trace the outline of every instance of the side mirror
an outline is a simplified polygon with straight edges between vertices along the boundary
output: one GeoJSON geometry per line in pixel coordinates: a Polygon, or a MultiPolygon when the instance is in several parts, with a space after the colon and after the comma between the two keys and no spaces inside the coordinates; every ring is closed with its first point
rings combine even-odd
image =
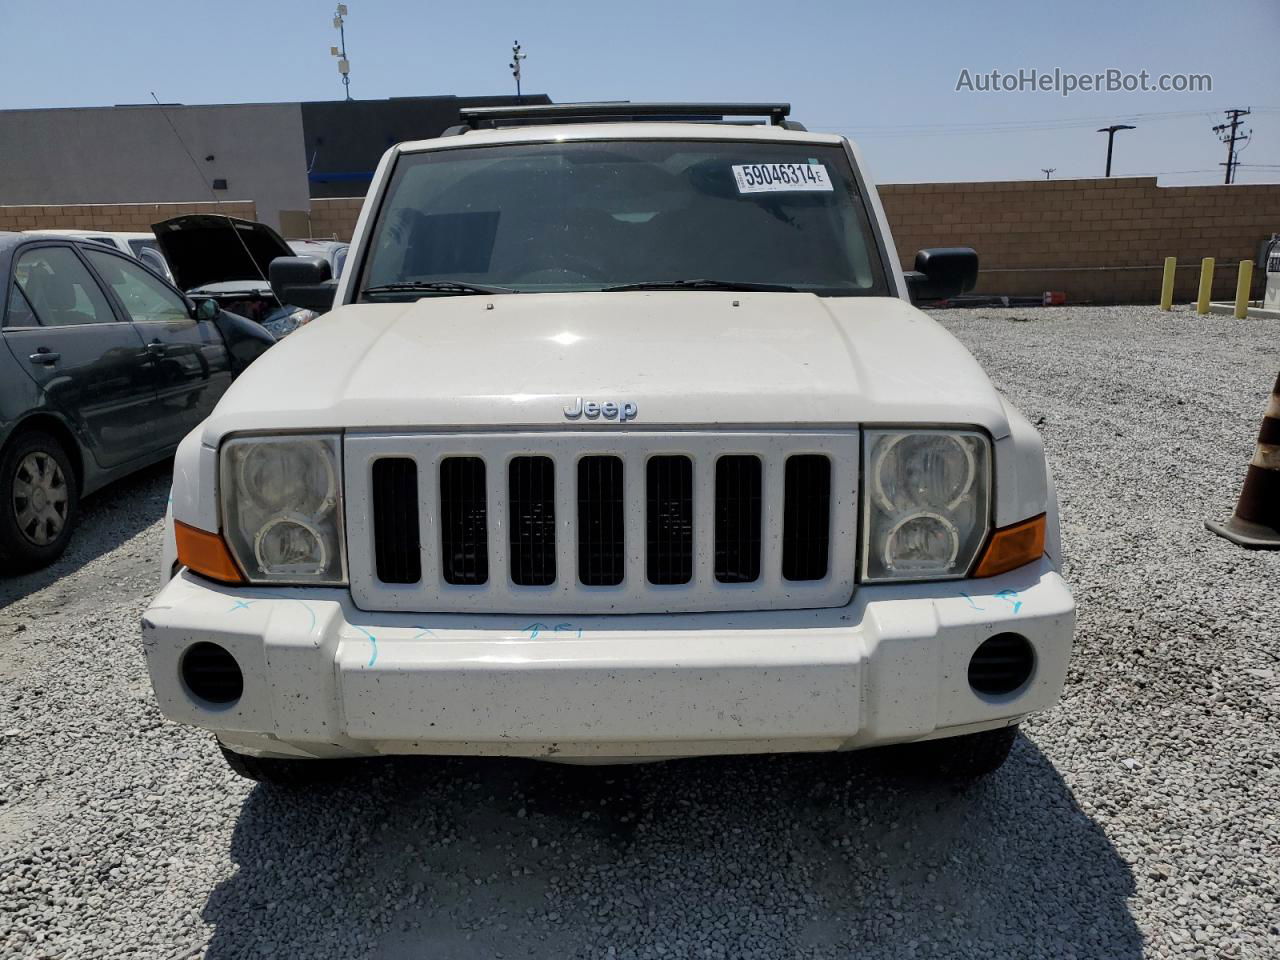
{"type": "Polygon", "coordinates": [[[976,283],[978,272],[978,255],[973,249],[964,247],[923,249],[917,252],[915,260],[915,269],[904,274],[912,302],[946,299],[972,290],[976,283]]]}
{"type": "Polygon", "coordinates": [[[194,316],[196,320],[203,321],[212,321],[218,316],[220,309],[218,302],[214,299],[207,298],[203,298],[195,301],[195,305],[194,316]]]}
{"type": "Polygon", "coordinates": [[[272,289],[280,303],[327,313],[332,308],[338,282],[332,278],[329,262],[322,257],[280,257],[270,261],[269,276],[272,289]]]}

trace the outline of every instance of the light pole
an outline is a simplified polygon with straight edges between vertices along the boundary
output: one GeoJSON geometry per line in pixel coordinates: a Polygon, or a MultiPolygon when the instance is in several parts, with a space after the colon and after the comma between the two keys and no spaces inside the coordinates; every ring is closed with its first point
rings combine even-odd
{"type": "Polygon", "coordinates": [[[1096,132],[1108,134],[1108,141],[1105,177],[1111,177],[1112,153],[1114,136],[1117,131],[1137,129],[1133,125],[1114,124],[1106,128],[1101,128],[1096,132]]]}
{"type": "Polygon", "coordinates": [[[1046,180],[1051,179],[1051,174],[1056,171],[1056,168],[1040,168],[1042,172],[1046,174],[1046,180]]]}
{"type": "Polygon", "coordinates": [[[338,70],[341,75],[345,93],[345,100],[349,101],[352,99],[349,90],[349,64],[345,47],[344,17],[349,13],[346,4],[338,3],[332,25],[340,32],[340,46],[331,46],[331,55],[338,58],[338,70]]]}
{"type": "Polygon", "coordinates": [[[517,42],[513,42],[512,55],[512,61],[509,65],[516,84],[518,101],[522,102],[521,87],[521,61],[527,58],[526,54],[521,53],[521,45],[517,42]]]}

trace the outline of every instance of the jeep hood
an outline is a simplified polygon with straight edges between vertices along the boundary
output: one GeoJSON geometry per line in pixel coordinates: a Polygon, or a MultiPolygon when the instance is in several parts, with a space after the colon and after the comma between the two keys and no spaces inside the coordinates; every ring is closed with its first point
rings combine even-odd
{"type": "Polygon", "coordinates": [[[1000,438],[1009,431],[1000,398],[968,350],[929,317],[901,300],[888,298],[820,298],[809,294],[680,292],[530,294],[425,298],[414,303],[345,305],[314,321],[265,354],[236,381],[205,425],[204,442],[213,446],[227,432],[250,429],[339,429],[384,431],[430,429],[583,429],[640,431],[671,427],[845,427],[862,423],[976,424],[1000,438]],[[628,423],[566,419],[563,408],[579,399],[636,404],[637,417],[628,423]]]}
{"type": "Polygon", "coordinates": [[[152,229],[174,276],[175,285],[185,292],[216,283],[252,280],[265,288],[271,261],[279,257],[294,255],[291,249],[275,230],[264,224],[220,215],[197,214],[177,217],[154,224],[152,229]]]}

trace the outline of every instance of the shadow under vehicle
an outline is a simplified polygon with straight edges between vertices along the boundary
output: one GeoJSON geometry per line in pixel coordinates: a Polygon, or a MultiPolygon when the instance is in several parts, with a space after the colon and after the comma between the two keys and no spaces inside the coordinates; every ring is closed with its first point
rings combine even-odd
{"type": "MultiPolygon", "coordinates": [[[[1141,958],[1143,938],[1127,903],[1136,890],[1132,870],[1031,737],[1021,737],[1001,773],[966,792],[888,768],[880,753],[695,759],[643,766],[600,768],[484,759],[406,759],[363,761],[363,773],[327,790],[287,793],[256,787],[241,806],[229,849],[236,868],[210,892],[201,917],[214,928],[205,955],[211,960],[245,956],[270,941],[279,955],[326,956],[347,952],[379,958],[623,957],[704,955],[697,947],[719,940],[723,957],[855,957],[876,960],[914,956],[1141,958]],[[308,904],[305,922],[288,922],[288,904],[308,904]]],[[[223,789],[211,762],[207,790],[223,789]]]]}

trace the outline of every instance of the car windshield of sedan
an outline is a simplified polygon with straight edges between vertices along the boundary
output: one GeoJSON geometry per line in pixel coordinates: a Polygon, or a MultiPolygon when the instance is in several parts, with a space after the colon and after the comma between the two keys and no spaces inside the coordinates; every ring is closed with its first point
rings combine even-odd
{"type": "Polygon", "coordinates": [[[534,292],[680,288],[793,290],[831,296],[886,294],[885,272],[855,174],[843,147],[800,143],[653,140],[562,142],[450,148],[404,155],[398,161],[372,230],[357,289],[365,301],[480,292],[534,292]]]}

